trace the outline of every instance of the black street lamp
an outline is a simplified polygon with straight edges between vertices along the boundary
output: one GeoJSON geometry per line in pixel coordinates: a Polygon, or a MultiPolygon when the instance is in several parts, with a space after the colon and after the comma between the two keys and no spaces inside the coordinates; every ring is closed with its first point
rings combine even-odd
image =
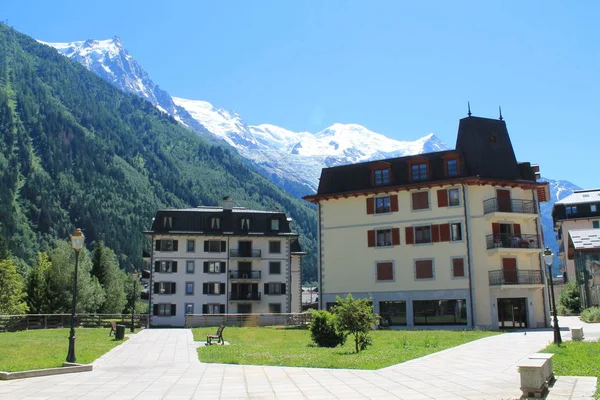
{"type": "Polygon", "coordinates": [[[136,270],[134,270],[131,276],[132,276],[132,281],[133,285],[132,292],[132,304],[131,325],[130,332],[134,334],[134,322],[135,308],[137,297],[136,288],[137,290],[137,280],[139,277],[136,270]]]}
{"type": "Polygon", "coordinates": [[[550,280],[550,284],[551,298],[553,310],[553,323],[554,339],[554,343],[558,345],[562,343],[562,340],[558,323],[557,312],[554,290],[553,279],[551,269],[554,259],[554,255],[548,246],[543,253],[544,261],[548,269],[548,276],[550,280]]]}
{"type": "Polygon", "coordinates": [[[70,363],[76,363],[75,348],[75,322],[77,295],[78,260],[80,251],[83,248],[85,237],[78,227],[71,236],[71,245],[75,252],[75,265],[73,285],[72,311],[71,316],[70,331],[68,355],[67,356],[66,361],[70,363]]]}

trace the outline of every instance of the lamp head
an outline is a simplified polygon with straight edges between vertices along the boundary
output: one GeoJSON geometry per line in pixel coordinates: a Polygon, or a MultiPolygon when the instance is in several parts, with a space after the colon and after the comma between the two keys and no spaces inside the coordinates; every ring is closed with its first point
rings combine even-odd
{"type": "Polygon", "coordinates": [[[85,237],[80,228],[77,228],[73,234],[71,236],[71,245],[74,250],[78,251],[82,249],[84,244],[85,238],[85,237]]]}
{"type": "Polygon", "coordinates": [[[551,266],[553,263],[554,259],[554,255],[549,247],[546,247],[546,248],[543,253],[544,261],[547,266],[551,266]]]}

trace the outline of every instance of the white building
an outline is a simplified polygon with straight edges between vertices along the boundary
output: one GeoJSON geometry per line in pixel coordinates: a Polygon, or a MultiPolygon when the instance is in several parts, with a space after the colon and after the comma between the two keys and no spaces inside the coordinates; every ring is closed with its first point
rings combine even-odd
{"type": "Polygon", "coordinates": [[[298,234],[290,230],[290,220],[283,212],[252,210],[234,206],[230,198],[225,198],[223,207],[201,207],[189,209],[164,209],[157,211],[151,230],[144,233],[152,240],[153,248],[150,259],[151,267],[151,326],[184,326],[186,314],[262,313],[295,313],[301,311],[301,282],[300,259],[303,254],[298,241],[298,234]]]}

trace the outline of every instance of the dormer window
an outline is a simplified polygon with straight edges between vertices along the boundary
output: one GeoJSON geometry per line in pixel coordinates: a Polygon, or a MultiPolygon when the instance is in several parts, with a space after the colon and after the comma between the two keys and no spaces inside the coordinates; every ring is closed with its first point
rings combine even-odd
{"type": "Polygon", "coordinates": [[[428,176],[428,167],[427,163],[421,163],[417,164],[413,164],[411,167],[411,177],[412,181],[420,181],[427,180],[428,176]]]}
{"type": "Polygon", "coordinates": [[[163,228],[167,229],[171,229],[172,227],[172,217],[170,216],[167,216],[163,217],[163,228]]]}
{"type": "Polygon", "coordinates": [[[244,231],[246,231],[250,230],[250,218],[241,218],[240,223],[240,229],[244,231]]]}
{"type": "Polygon", "coordinates": [[[567,216],[578,213],[577,212],[577,206],[567,206],[566,208],[566,212],[567,216]]]}
{"type": "Polygon", "coordinates": [[[274,231],[279,231],[279,220],[277,219],[271,219],[271,230],[274,231]]]}
{"type": "Polygon", "coordinates": [[[452,159],[446,161],[446,166],[447,176],[449,177],[453,177],[458,176],[458,160],[454,159],[452,159]]]}
{"type": "Polygon", "coordinates": [[[374,170],[374,181],[375,185],[380,185],[389,184],[390,182],[390,171],[389,167],[384,169],[378,169],[374,170]]]}
{"type": "Polygon", "coordinates": [[[219,217],[212,217],[211,220],[211,229],[215,230],[219,230],[221,225],[220,222],[221,222],[219,217]]]}

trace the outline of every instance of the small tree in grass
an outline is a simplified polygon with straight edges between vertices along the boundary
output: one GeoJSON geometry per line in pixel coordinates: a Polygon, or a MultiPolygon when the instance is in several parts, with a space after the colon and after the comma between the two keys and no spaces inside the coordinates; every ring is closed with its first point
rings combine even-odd
{"type": "Polygon", "coordinates": [[[337,297],[335,306],[333,312],[337,319],[338,329],[343,332],[354,336],[355,348],[357,354],[360,350],[364,350],[371,342],[369,334],[376,322],[376,317],[373,313],[373,308],[370,299],[355,299],[349,293],[345,299],[337,297]]]}
{"type": "Polygon", "coordinates": [[[560,293],[558,300],[558,310],[559,314],[563,315],[568,314],[575,314],[579,313],[581,308],[580,295],[579,289],[575,281],[569,281],[563,288],[560,293]]]}
{"type": "Polygon", "coordinates": [[[332,348],[345,343],[346,337],[344,333],[338,331],[335,316],[329,312],[324,310],[320,310],[311,312],[312,316],[310,326],[311,338],[315,344],[320,347],[328,347],[332,348]]]}

